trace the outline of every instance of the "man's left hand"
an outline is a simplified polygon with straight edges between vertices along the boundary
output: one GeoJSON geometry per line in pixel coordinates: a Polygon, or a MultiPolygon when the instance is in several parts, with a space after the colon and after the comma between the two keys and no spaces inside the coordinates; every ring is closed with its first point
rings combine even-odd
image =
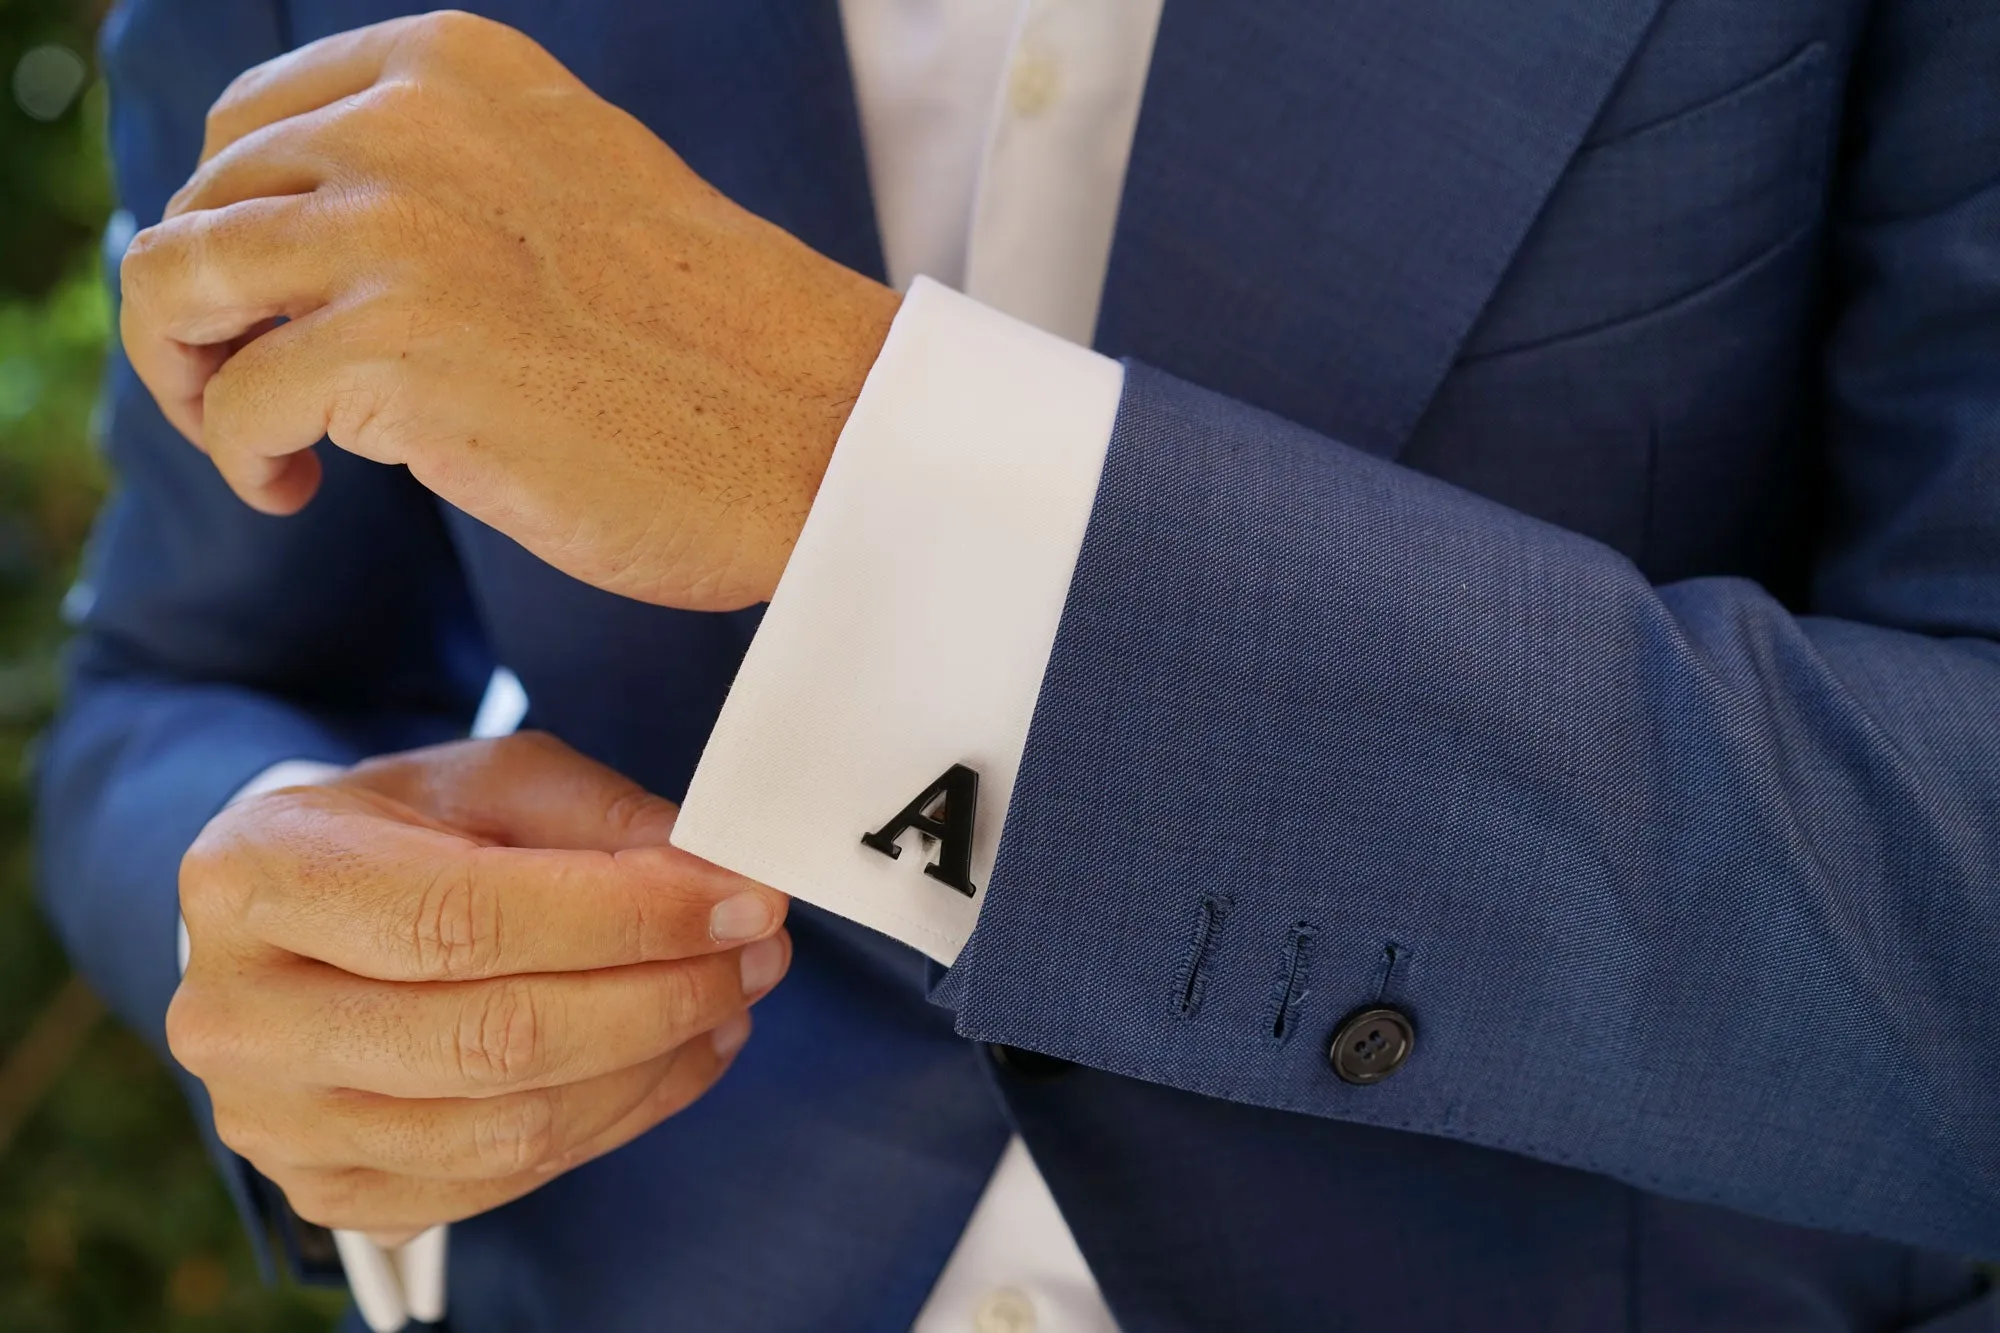
{"type": "Polygon", "coordinates": [[[387,22],[318,41],[240,76],[211,111],[200,168],[124,258],[123,339],[133,365],[175,426],[209,453],[231,488],[260,511],[294,513],[319,483],[318,439],[383,463],[405,464],[431,490],[583,581],[636,598],[691,609],[731,609],[769,598],[809,508],[834,444],[896,312],[898,297],[723,198],[638,121],[599,98],[525,35],[485,19],[449,12],[387,22]]]}

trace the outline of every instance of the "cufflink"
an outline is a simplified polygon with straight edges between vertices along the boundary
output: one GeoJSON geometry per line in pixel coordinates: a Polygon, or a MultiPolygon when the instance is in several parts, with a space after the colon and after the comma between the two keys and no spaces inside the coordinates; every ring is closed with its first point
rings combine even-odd
{"type": "Polygon", "coordinates": [[[978,773],[964,764],[953,764],[884,825],[861,835],[860,843],[893,859],[901,857],[897,839],[909,829],[937,840],[940,848],[936,862],[924,866],[924,873],[970,898],[978,891],[969,878],[978,794],[978,773]]]}

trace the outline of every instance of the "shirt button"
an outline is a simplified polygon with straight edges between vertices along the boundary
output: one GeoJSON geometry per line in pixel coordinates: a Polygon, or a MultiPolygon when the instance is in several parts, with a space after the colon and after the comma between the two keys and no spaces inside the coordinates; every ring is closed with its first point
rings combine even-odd
{"type": "Polygon", "coordinates": [[[1406,1061],[1414,1044],[1414,1029],[1408,1017],[1396,1008],[1378,1007],[1359,1011],[1343,1022],[1332,1038],[1327,1058],[1337,1074],[1348,1083],[1359,1085],[1373,1084],[1390,1076],[1406,1061]]]}
{"type": "Polygon", "coordinates": [[[1026,1293],[1015,1287],[1001,1287],[987,1294],[977,1307],[973,1326],[976,1333],[1033,1333],[1037,1326],[1037,1317],[1033,1303],[1026,1293]]]}
{"type": "Polygon", "coordinates": [[[1044,47],[1028,45],[1013,63],[1008,82],[1008,96],[1011,107],[1021,117],[1034,117],[1048,109],[1057,97],[1060,81],[1059,66],[1054,54],[1044,47]]]}

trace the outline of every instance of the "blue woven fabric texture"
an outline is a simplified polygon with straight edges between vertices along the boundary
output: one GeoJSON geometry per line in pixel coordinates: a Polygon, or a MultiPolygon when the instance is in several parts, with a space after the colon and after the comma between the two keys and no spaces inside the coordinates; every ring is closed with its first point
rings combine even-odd
{"type": "MultiPolygon", "coordinates": [[[[1132,154],[1096,343],[1133,367],[981,924],[952,972],[824,913],[794,909],[795,962],[726,1081],[640,1141],[453,1231],[450,1300],[457,1333],[670,1328],[712,1333],[905,1333],[1014,1128],[1028,1141],[1125,1331],[1835,1333],[2000,1326],[1971,1256],[2000,1248],[2000,76],[2000,7],[1987,0],[1168,0],[1132,154]],[[1417,1029],[1410,1063],[1373,1088],[1337,1080],[1324,1049],[1342,1015],[1376,1001],[1404,1008],[1417,1029]],[[1078,1067],[1040,1080],[993,1060],[965,1035],[1068,1056],[1078,1067]]],[[[493,662],[520,675],[540,726],[670,798],[682,792],[757,618],[669,612],[579,586],[389,471],[329,451],[323,492],[297,519],[262,519],[239,504],[117,365],[105,417],[119,487],[89,553],[64,713],[42,751],[41,864],[50,916],[92,984],[155,1043],[172,989],[176,863],[227,794],[276,759],[352,759],[462,730],[493,662]]],[[[523,28],[746,207],[864,273],[882,269],[835,0],[512,0],[475,7],[523,28]]],[[[207,105],[238,71],[296,44],[417,7],[384,0],[125,0],[105,30],[119,196],[143,227],[193,167],[207,105]]],[[[273,1194],[219,1153],[257,1234],[273,1194]]]]}
{"type": "MultiPolygon", "coordinates": [[[[1825,226],[1760,194],[1715,222],[1743,233],[1684,237],[1689,176],[1602,199],[1588,181],[1607,155],[1658,143],[1676,165],[1693,121],[1771,115],[1780,89],[1789,123],[1822,124],[1823,50],[1809,42],[1707,111],[1613,133],[1548,207],[1609,207],[1615,219],[1545,215],[1523,265],[1568,265],[1563,280],[1501,291],[1428,421],[1384,442],[1372,406],[1319,402],[1327,436],[1136,363],[1045,686],[984,917],[949,987],[962,1030],[1208,1095],[1510,1149],[1663,1192],[1799,1222],[1996,1255],[2000,1248],[2000,360],[2000,20],[1989,7],[1932,3],[1884,11],[1859,70],[1856,134],[1825,226]],[[1715,252],[1722,273],[1689,296],[1557,336],[1542,330],[1551,303],[1638,299],[1618,224],[1649,254],[1651,207],[1681,247],[1715,252]],[[1328,1070],[1323,1044],[1342,1014],[1380,998],[1408,1007],[1420,1034],[1408,1069],[1378,1087],[1350,1088],[1328,1070]],[[1510,508],[1468,490],[1502,474],[1510,508]],[[1818,322],[1821,271],[1836,305],[1818,322]],[[1353,414],[1364,448],[1337,438],[1353,414]]],[[[1215,388],[1232,384],[1182,351],[1211,292],[1195,280],[1149,293],[1150,352],[1215,388]]],[[[1743,152],[1799,146],[1795,132],[1749,129],[1743,152]]],[[[1243,303],[1293,301],[1244,284],[1243,303]]],[[[1755,175],[1739,158],[1708,170],[1755,175]]]]}

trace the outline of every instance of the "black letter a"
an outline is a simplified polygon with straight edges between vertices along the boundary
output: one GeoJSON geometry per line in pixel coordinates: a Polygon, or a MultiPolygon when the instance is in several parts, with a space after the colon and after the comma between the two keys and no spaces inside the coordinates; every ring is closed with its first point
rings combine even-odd
{"type": "Polygon", "coordinates": [[[938,839],[941,845],[938,862],[925,866],[924,873],[971,897],[977,892],[969,876],[978,787],[978,773],[962,764],[954,764],[881,829],[862,834],[861,843],[894,859],[901,854],[895,840],[909,828],[938,839]]]}

